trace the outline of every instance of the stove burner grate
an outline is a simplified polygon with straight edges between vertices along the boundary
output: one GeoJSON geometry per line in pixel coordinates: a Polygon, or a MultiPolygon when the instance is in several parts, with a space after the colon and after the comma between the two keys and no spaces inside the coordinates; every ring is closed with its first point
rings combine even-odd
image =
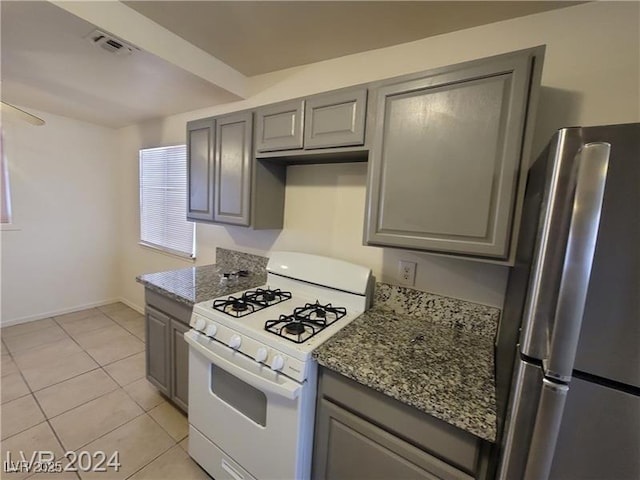
{"type": "Polygon", "coordinates": [[[342,307],[334,307],[330,304],[322,305],[317,300],[315,304],[308,303],[303,307],[296,307],[291,315],[280,315],[279,320],[268,320],[265,324],[265,330],[286,339],[296,343],[304,343],[315,335],[320,332],[333,323],[346,315],[346,309],[342,307]]]}
{"type": "Polygon", "coordinates": [[[244,317],[272,305],[291,299],[292,295],[290,292],[282,291],[278,289],[273,290],[268,288],[266,289],[260,288],[248,291],[243,293],[240,297],[231,296],[213,301],[212,308],[236,318],[244,317]]]}
{"type": "Polygon", "coordinates": [[[283,291],[279,289],[268,289],[256,288],[258,289],[245,292],[243,298],[251,302],[259,304],[259,305],[268,306],[277,304],[292,298],[291,292],[283,291]]]}

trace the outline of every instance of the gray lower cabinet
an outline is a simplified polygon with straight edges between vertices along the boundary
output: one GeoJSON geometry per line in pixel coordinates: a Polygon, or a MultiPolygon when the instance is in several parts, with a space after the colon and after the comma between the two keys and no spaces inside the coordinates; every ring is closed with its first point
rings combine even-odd
{"type": "Polygon", "coordinates": [[[148,380],[152,383],[163,393],[167,396],[170,396],[170,355],[166,354],[169,352],[169,340],[171,319],[166,315],[147,305],[145,314],[146,362],[146,372],[148,380]]]}
{"type": "Polygon", "coordinates": [[[213,193],[214,171],[214,153],[215,121],[210,118],[187,122],[187,191],[187,218],[196,221],[212,221],[214,217],[214,197],[213,193]]]}
{"type": "Polygon", "coordinates": [[[172,319],[170,329],[171,387],[171,399],[185,411],[188,411],[188,370],[189,352],[188,345],[184,338],[184,333],[188,331],[189,327],[181,322],[172,319]]]}
{"type": "Polygon", "coordinates": [[[365,226],[365,244],[387,246],[512,262],[518,222],[528,166],[534,114],[544,49],[534,48],[435,70],[382,83],[371,92],[375,113],[374,139],[370,153],[365,226]]]}
{"type": "Polygon", "coordinates": [[[188,412],[188,346],[183,336],[189,329],[188,323],[191,315],[191,309],[185,305],[147,289],[145,294],[146,304],[145,312],[146,346],[146,377],[163,394],[184,411],[188,412]]]}
{"type": "Polygon", "coordinates": [[[432,479],[469,480],[473,478],[486,478],[489,446],[473,435],[458,429],[348,379],[327,369],[321,368],[317,407],[312,476],[315,480],[334,479],[432,479]]]}

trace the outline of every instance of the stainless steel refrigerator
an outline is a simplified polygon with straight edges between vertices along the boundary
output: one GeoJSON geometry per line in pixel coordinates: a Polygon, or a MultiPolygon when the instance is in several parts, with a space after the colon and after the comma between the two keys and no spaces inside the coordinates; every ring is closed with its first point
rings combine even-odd
{"type": "Polygon", "coordinates": [[[578,479],[640,479],[640,127],[640,123],[595,127],[560,129],[529,171],[516,264],[511,270],[496,348],[497,393],[500,423],[498,478],[511,480],[578,479]]]}

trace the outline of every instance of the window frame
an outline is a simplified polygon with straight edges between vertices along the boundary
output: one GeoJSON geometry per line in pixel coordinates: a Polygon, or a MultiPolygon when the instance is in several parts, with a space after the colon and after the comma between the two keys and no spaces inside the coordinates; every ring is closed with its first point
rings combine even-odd
{"type": "Polygon", "coordinates": [[[3,230],[12,230],[17,228],[13,224],[13,215],[11,197],[11,190],[8,166],[8,161],[6,155],[4,135],[4,129],[0,129],[0,187],[1,194],[0,203],[1,201],[0,224],[3,230]]]}

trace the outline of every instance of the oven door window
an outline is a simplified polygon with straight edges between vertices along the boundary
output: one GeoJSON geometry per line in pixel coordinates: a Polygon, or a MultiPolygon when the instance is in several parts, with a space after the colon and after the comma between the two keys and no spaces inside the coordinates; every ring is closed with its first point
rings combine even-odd
{"type": "Polygon", "coordinates": [[[223,401],[237,410],[252,421],[262,426],[266,426],[266,421],[267,399],[263,392],[232,375],[223,369],[211,364],[210,375],[210,384],[212,393],[223,401]]]}

